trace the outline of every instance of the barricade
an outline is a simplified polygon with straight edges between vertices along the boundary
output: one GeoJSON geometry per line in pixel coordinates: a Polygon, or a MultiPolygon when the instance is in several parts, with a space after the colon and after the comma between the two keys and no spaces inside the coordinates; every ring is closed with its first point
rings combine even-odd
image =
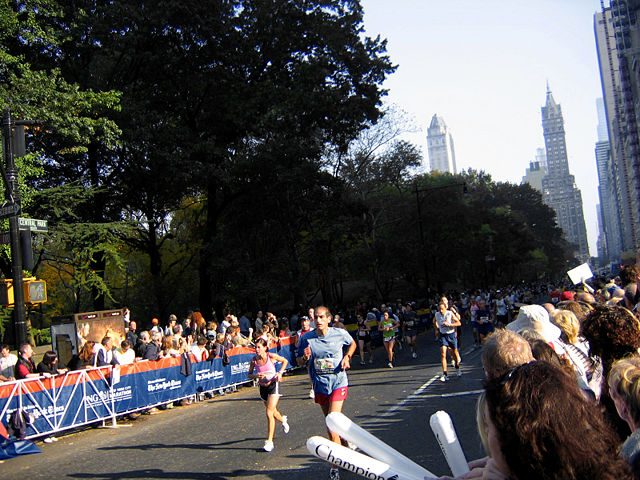
{"type": "MultiPolygon", "coordinates": [[[[112,366],[70,372],[48,378],[37,378],[14,381],[0,384],[0,420],[4,425],[8,424],[13,413],[19,410],[29,413],[32,419],[27,431],[27,440],[107,420],[114,422],[118,416],[187,398],[202,393],[218,391],[254,381],[248,378],[249,365],[255,353],[253,348],[238,347],[228,350],[229,365],[224,366],[220,357],[195,363],[191,354],[190,372],[187,364],[180,357],[163,359],[156,361],[140,361],[130,365],[112,366]]],[[[289,361],[287,369],[296,368],[294,339],[287,337],[270,346],[270,351],[278,353],[289,361]]]]}

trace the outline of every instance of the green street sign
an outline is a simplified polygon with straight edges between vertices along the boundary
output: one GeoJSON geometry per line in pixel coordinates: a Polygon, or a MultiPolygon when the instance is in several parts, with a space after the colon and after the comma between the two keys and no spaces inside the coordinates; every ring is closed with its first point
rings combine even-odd
{"type": "Polygon", "coordinates": [[[48,232],[48,220],[42,220],[26,218],[22,218],[18,217],[19,230],[24,230],[34,232],[48,232]]]}

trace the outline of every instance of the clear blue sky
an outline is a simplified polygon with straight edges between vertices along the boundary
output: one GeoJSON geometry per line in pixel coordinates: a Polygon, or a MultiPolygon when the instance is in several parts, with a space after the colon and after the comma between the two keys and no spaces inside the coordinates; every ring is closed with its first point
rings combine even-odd
{"type": "Polygon", "coordinates": [[[388,101],[395,103],[411,115],[422,132],[409,138],[422,149],[426,159],[426,129],[434,113],[442,116],[453,134],[458,171],[471,168],[489,173],[494,180],[520,183],[538,147],[544,147],[540,109],[545,104],[547,80],[555,100],[561,105],[564,116],[569,167],[581,192],[591,255],[597,255],[597,175],[594,149],[597,138],[597,117],[595,100],[602,95],[593,28],[593,14],[601,8],[598,0],[361,0],[365,12],[364,21],[367,36],[387,38],[390,58],[399,68],[383,86],[389,90],[388,101]]]}

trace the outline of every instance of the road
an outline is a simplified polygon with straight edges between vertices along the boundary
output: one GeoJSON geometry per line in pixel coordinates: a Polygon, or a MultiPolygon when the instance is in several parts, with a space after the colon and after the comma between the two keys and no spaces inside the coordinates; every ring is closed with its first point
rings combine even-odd
{"type": "MultiPolygon", "coordinates": [[[[89,428],[60,436],[58,442],[50,444],[38,443],[44,453],[19,457],[0,464],[0,477],[7,479],[59,478],[108,480],[115,479],[153,479],[214,480],[236,478],[250,480],[328,479],[329,464],[310,455],[304,445],[308,437],[327,434],[320,408],[308,398],[309,386],[307,373],[300,370],[285,376],[282,387],[281,411],[288,416],[292,431],[286,436],[278,424],[274,441],[275,449],[269,453],[262,451],[266,430],[264,409],[255,388],[247,387],[233,393],[183,407],[178,407],[153,415],[143,415],[134,420],[120,421],[125,427],[115,429],[89,428]]],[[[475,403],[482,384],[482,370],[479,359],[480,351],[463,347],[463,377],[453,375],[448,383],[438,381],[440,371],[438,347],[429,331],[419,337],[419,358],[414,360],[406,350],[399,351],[395,369],[388,369],[381,346],[374,351],[374,365],[360,366],[356,355],[350,375],[350,391],[343,412],[355,422],[436,475],[444,475],[450,472],[429,425],[429,416],[439,410],[446,410],[451,416],[468,460],[484,456],[475,425],[475,403]]],[[[364,478],[342,470],[341,479],[364,478]]]]}

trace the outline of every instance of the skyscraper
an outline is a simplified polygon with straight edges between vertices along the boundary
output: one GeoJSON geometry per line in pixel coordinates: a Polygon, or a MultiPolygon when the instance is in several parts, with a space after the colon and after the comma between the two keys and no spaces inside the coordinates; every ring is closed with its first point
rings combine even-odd
{"type": "Polygon", "coordinates": [[[455,156],[453,140],[451,134],[446,125],[443,119],[434,113],[427,134],[428,153],[430,166],[429,170],[442,172],[457,173],[456,168],[455,156]]]}
{"type": "Polygon", "coordinates": [[[543,201],[556,212],[558,226],[562,228],[566,240],[575,245],[574,255],[583,262],[589,261],[589,251],[580,190],[576,186],[574,177],[569,171],[565,139],[564,122],[560,105],[556,103],[549,88],[547,86],[546,103],[542,108],[542,123],[546,152],[548,173],[542,180],[543,201]]]}
{"type": "MultiPolygon", "coordinates": [[[[611,261],[618,260],[625,255],[635,259],[635,252],[640,246],[640,157],[640,115],[639,100],[640,82],[637,75],[638,53],[640,46],[640,26],[636,20],[640,12],[640,2],[609,0],[609,6],[594,15],[594,26],[608,132],[609,150],[605,169],[602,165],[602,170],[608,177],[608,193],[611,208],[615,208],[615,213],[619,226],[617,232],[605,230],[607,241],[608,252],[611,261]]],[[[606,230],[607,217],[608,213],[603,211],[606,230]]],[[[601,166],[599,162],[599,175],[601,166]]]]}
{"type": "Polygon", "coordinates": [[[607,121],[603,99],[599,97],[596,101],[598,116],[598,141],[595,147],[595,151],[598,179],[598,192],[599,196],[598,215],[599,232],[598,239],[598,256],[601,264],[605,265],[611,261],[619,259],[624,250],[623,245],[618,204],[615,185],[615,178],[612,174],[612,154],[607,129],[607,121]]]}

